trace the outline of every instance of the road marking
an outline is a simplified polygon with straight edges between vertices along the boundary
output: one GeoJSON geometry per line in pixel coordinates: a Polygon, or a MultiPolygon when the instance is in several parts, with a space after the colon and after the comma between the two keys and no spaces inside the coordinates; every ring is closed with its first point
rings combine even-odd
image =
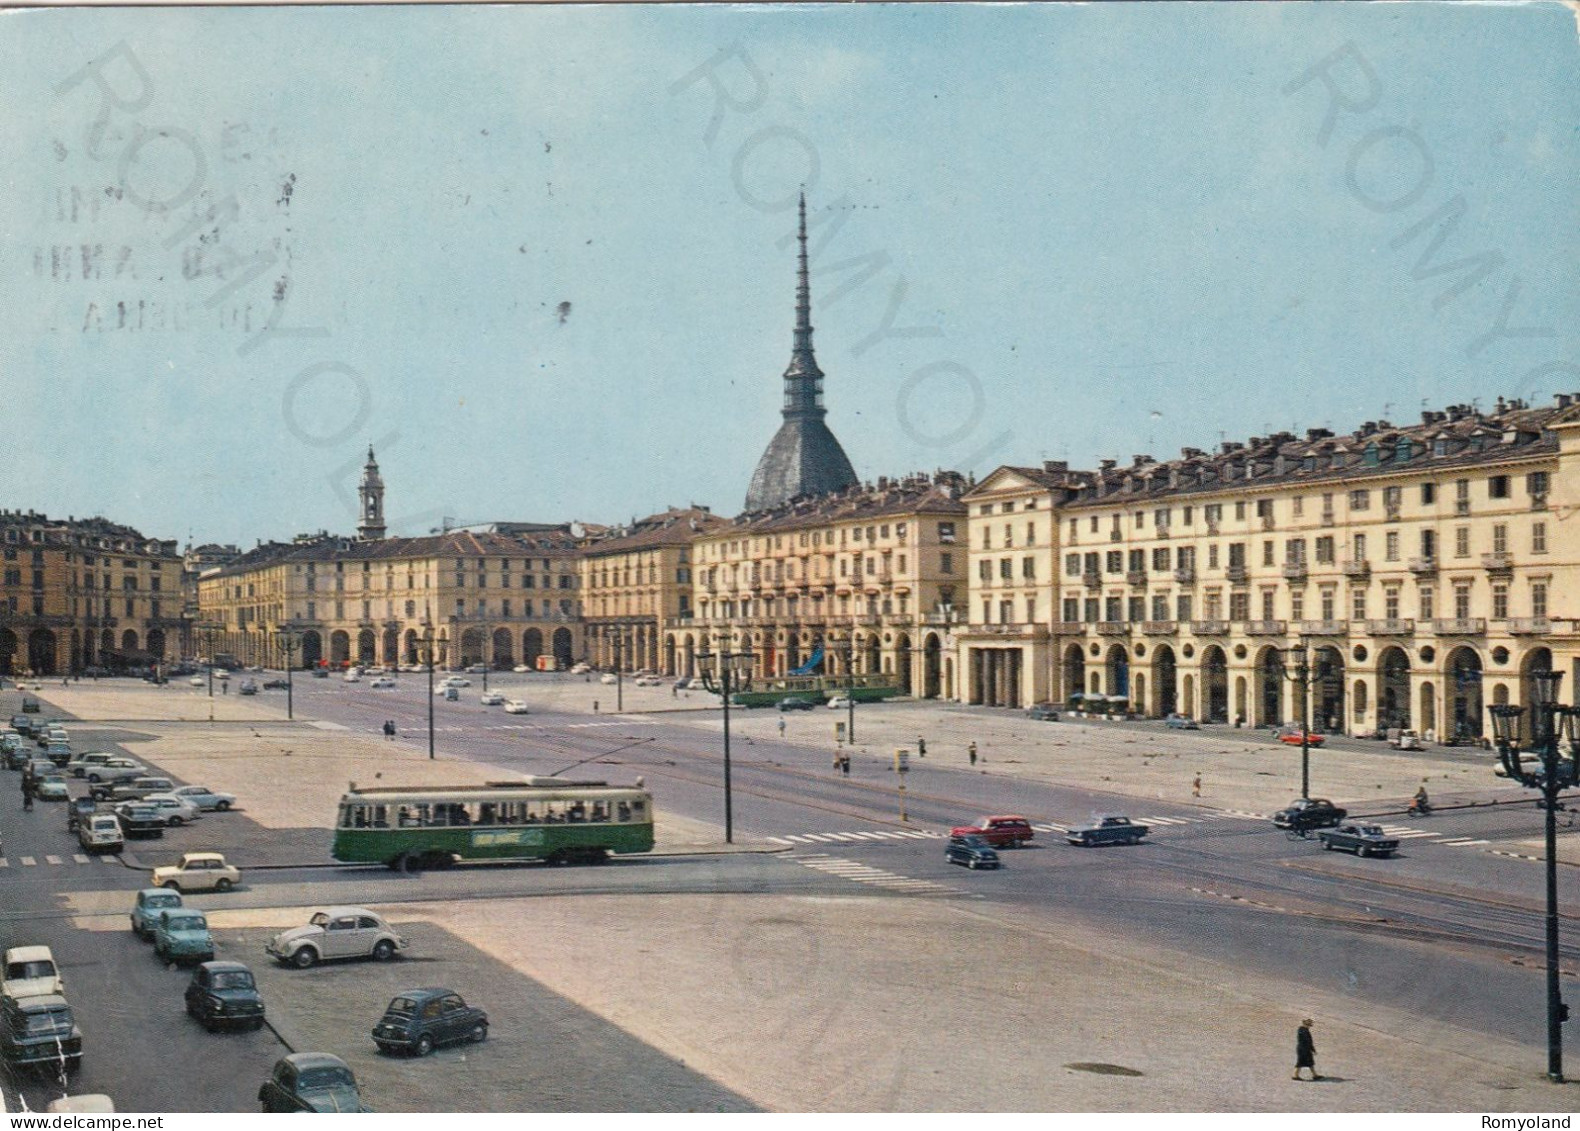
{"type": "Polygon", "coordinates": [[[1459,846],[1486,844],[1491,842],[1489,840],[1481,839],[1475,839],[1467,837],[1458,837],[1440,840],[1442,845],[1459,846]]]}
{"type": "Polygon", "coordinates": [[[23,866],[36,866],[36,860],[30,856],[22,856],[21,859],[23,866]]]}
{"type": "Polygon", "coordinates": [[[73,858],[76,863],[80,865],[85,865],[90,863],[90,857],[85,854],[79,854],[74,854],[73,858]]]}
{"type": "Polygon", "coordinates": [[[1142,823],[1152,823],[1166,825],[1179,825],[1195,823],[1195,819],[1187,818],[1163,817],[1159,816],[1140,817],[1138,820],[1142,823]]]}
{"type": "Polygon", "coordinates": [[[1408,826],[1381,825],[1382,830],[1390,835],[1402,838],[1435,838],[1441,835],[1431,830],[1424,830],[1408,826]]]}
{"type": "Polygon", "coordinates": [[[922,894],[956,896],[962,894],[947,886],[874,868],[855,861],[818,854],[793,858],[798,864],[836,877],[887,889],[922,894]]]}
{"type": "Polygon", "coordinates": [[[1542,862],[1541,858],[1536,856],[1520,853],[1494,849],[1490,849],[1489,852],[1496,855],[1507,857],[1520,859],[1538,863],[1542,862]]]}
{"type": "Polygon", "coordinates": [[[48,864],[55,865],[59,865],[63,862],[60,857],[55,855],[46,855],[45,859],[48,864]]]}
{"type": "Polygon", "coordinates": [[[793,843],[792,839],[771,836],[766,838],[768,841],[788,846],[793,843]]]}
{"type": "Polygon", "coordinates": [[[1268,815],[1233,809],[1227,809],[1222,811],[1222,816],[1246,819],[1263,820],[1269,819],[1268,815]]]}
{"type": "Polygon", "coordinates": [[[0,857],[0,868],[8,868],[10,864],[8,859],[4,857],[0,857]]]}

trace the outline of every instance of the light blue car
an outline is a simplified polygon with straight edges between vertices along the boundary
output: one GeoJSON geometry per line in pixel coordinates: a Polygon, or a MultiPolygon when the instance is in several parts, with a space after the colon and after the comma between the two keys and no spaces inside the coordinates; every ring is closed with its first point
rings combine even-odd
{"type": "Polygon", "coordinates": [[[164,911],[183,907],[183,900],[179,892],[161,888],[147,888],[138,892],[130,915],[131,929],[141,939],[148,941],[153,938],[155,921],[164,911]]]}
{"type": "Polygon", "coordinates": [[[194,908],[181,907],[162,911],[155,921],[154,932],[154,953],[162,962],[178,964],[197,963],[213,960],[214,946],[205,916],[194,908]]]}

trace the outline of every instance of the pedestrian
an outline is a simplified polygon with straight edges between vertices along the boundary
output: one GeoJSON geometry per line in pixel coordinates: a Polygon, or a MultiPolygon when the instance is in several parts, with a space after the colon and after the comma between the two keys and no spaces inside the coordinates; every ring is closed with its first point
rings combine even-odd
{"type": "Polygon", "coordinates": [[[1198,772],[1193,779],[1192,788],[1193,797],[1201,797],[1202,781],[1201,774],[1198,772]]]}
{"type": "Polygon", "coordinates": [[[679,695],[679,691],[678,684],[672,684],[672,698],[678,699],[679,695]]]}
{"type": "Polygon", "coordinates": [[[841,752],[837,750],[833,757],[832,766],[834,771],[837,773],[842,769],[843,757],[841,752]]]}
{"type": "Polygon", "coordinates": [[[595,699],[592,704],[593,710],[595,714],[599,713],[599,700],[595,699]]]}
{"type": "Polygon", "coordinates": [[[843,776],[848,777],[850,773],[851,760],[849,754],[846,753],[841,756],[841,763],[840,768],[843,776]]]}
{"type": "Polygon", "coordinates": [[[23,805],[24,811],[32,811],[34,798],[34,781],[30,774],[23,778],[22,783],[23,805]]]}
{"type": "Polygon", "coordinates": [[[786,730],[786,721],[782,715],[778,720],[777,727],[779,735],[782,739],[784,737],[786,730]]]}
{"type": "Polygon", "coordinates": [[[1297,1029],[1297,1063],[1292,1079],[1301,1080],[1300,1072],[1302,1068],[1310,1069],[1312,1081],[1324,1079],[1315,1069],[1315,1047],[1311,1029],[1314,1023],[1312,1019],[1306,1017],[1297,1029]]]}
{"type": "Polygon", "coordinates": [[[926,743],[924,738],[919,737],[917,741],[918,757],[926,757],[926,743]]]}
{"type": "Polygon", "coordinates": [[[970,764],[973,766],[977,765],[978,755],[977,744],[973,741],[968,744],[968,755],[970,764]]]}

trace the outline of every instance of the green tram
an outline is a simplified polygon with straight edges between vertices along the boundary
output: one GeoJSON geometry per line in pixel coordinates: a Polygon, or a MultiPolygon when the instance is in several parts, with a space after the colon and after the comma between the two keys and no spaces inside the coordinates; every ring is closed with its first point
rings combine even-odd
{"type": "Polygon", "coordinates": [[[901,695],[900,688],[893,683],[890,675],[873,673],[850,676],[789,676],[752,680],[747,687],[732,691],[731,700],[733,705],[751,708],[773,706],[786,697],[803,698],[820,703],[833,696],[848,695],[857,702],[872,702],[901,695]]]}
{"type": "Polygon", "coordinates": [[[522,782],[496,782],[475,786],[353,788],[340,799],[332,849],[332,858],[343,863],[382,863],[401,871],[448,867],[458,860],[542,860],[550,864],[601,863],[611,854],[650,852],[654,843],[653,800],[639,778],[636,787],[613,787],[601,782],[573,782],[537,776],[522,782]]]}

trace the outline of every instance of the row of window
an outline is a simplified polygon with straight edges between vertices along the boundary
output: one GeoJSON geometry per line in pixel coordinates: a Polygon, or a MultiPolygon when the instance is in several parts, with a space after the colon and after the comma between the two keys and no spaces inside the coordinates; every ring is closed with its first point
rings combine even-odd
{"type": "MultiPolygon", "coordinates": [[[[784,549],[787,535],[775,535],[706,544],[702,547],[702,555],[717,558],[760,554],[784,549]]],[[[889,540],[891,536],[891,525],[886,523],[838,529],[837,545],[843,546],[850,542],[874,543],[889,540]]],[[[796,536],[796,546],[800,548],[834,547],[836,543],[835,531],[802,531],[796,536]]],[[[955,536],[955,523],[942,521],[938,527],[940,539],[952,540],[955,536]]],[[[893,538],[897,540],[907,538],[908,522],[899,522],[892,525],[893,538]]]]}
{"type": "MultiPolygon", "coordinates": [[[[810,619],[816,619],[826,615],[821,596],[814,595],[809,599],[810,607],[804,613],[797,599],[793,597],[781,601],[773,598],[750,599],[699,603],[698,616],[702,619],[730,620],[755,617],[773,619],[782,615],[789,620],[804,615],[810,619]]],[[[908,597],[902,594],[896,597],[867,597],[864,601],[859,598],[853,611],[851,596],[838,596],[838,615],[846,616],[863,612],[868,616],[887,615],[909,616],[908,597]]]]}

